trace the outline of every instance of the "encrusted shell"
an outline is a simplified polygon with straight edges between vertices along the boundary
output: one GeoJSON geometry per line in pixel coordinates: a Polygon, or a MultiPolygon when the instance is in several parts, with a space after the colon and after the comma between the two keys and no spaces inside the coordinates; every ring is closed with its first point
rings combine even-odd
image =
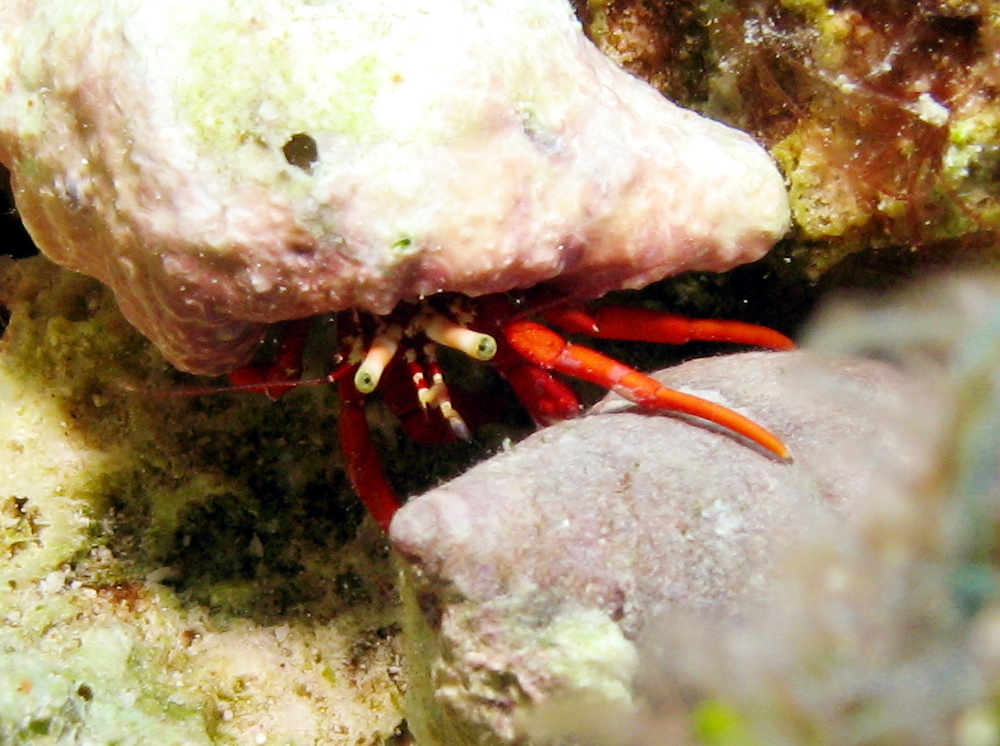
{"type": "Polygon", "coordinates": [[[760,257],[787,228],[789,213],[783,179],[764,150],[744,134],[679,108],[602,56],[585,37],[566,0],[368,0],[246,0],[7,0],[0,32],[0,159],[11,172],[19,212],[41,249],[58,263],[99,278],[113,288],[124,313],[180,368],[195,372],[222,372],[246,361],[267,323],[352,307],[384,314],[400,301],[447,290],[476,295],[549,282],[575,295],[596,296],[612,288],[635,287],[684,270],[720,270],[760,257]]]}

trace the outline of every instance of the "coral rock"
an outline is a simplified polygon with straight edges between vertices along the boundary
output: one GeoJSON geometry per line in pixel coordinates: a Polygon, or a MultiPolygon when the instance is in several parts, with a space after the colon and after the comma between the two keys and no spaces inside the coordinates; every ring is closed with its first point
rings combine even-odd
{"type": "Polygon", "coordinates": [[[652,619],[679,614],[717,619],[740,616],[768,601],[778,553],[792,540],[842,524],[888,474],[870,454],[877,451],[893,463],[914,463],[912,443],[901,424],[907,383],[896,370],[877,362],[827,359],[802,353],[751,353],[694,361],[657,375],[665,383],[717,400],[752,417],[784,438],[794,453],[794,464],[781,463],[725,434],[683,420],[635,411],[613,396],[584,417],[549,428],[403,507],[391,526],[391,541],[404,558],[412,689],[409,721],[421,743],[521,743],[527,731],[543,741],[549,719],[563,720],[561,705],[572,702],[571,733],[603,734],[611,744],[626,736],[612,733],[634,708],[630,686],[638,657],[633,643],[652,619]]]}

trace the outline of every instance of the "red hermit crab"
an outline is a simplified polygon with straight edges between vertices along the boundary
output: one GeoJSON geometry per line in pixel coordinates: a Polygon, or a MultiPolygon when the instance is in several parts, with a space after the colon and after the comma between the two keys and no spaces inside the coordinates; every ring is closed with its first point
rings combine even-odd
{"type": "MultiPolygon", "coordinates": [[[[742,343],[784,350],[794,345],[786,336],[767,328],[745,323],[693,319],[607,304],[593,312],[564,303],[546,304],[544,294],[528,293],[517,302],[509,295],[489,295],[473,301],[441,297],[416,305],[404,304],[366,329],[354,312],[343,312],[338,315],[344,362],[328,378],[337,384],[341,399],[340,438],[352,483],[376,521],[386,530],[400,503],[383,470],[372,443],[363,407],[365,396],[375,391],[388,371],[393,371],[385,400],[409,427],[404,428],[413,438],[430,443],[471,436],[461,413],[453,406],[443,372],[437,362],[436,348],[439,344],[459,350],[475,360],[491,362],[512,387],[537,424],[545,425],[578,415],[581,405],[574,391],[555,376],[556,372],[597,383],[646,408],[689,415],[710,421],[740,435],[783,459],[789,452],[780,439],[756,423],[716,403],[664,387],[649,376],[589,348],[571,343],[548,327],[526,317],[535,313],[561,328],[597,337],[675,343],[704,340],[742,343]]],[[[280,353],[271,365],[241,368],[229,373],[233,383],[263,391],[273,397],[282,396],[299,376],[307,324],[288,324],[280,353]]]]}
{"type": "MultiPolygon", "coordinates": [[[[783,180],[764,150],[744,134],[679,108],[608,61],[586,40],[566,0],[440,0],[351,2],[132,0],[11,0],[0,35],[0,160],[9,169],[19,212],[40,248],[58,263],[99,278],[113,289],[123,312],[179,369],[207,375],[245,367],[270,324],[342,311],[346,366],[335,374],[346,403],[341,432],[354,482],[384,526],[396,504],[370,454],[358,403],[396,354],[411,368],[417,398],[460,430],[424,337],[491,358],[540,422],[568,415],[574,407],[549,369],[600,381],[645,405],[709,417],[784,456],[779,440],[735,414],[649,385],[641,374],[569,346],[527,317],[537,312],[574,330],[609,336],[662,340],[635,311],[617,319],[579,316],[573,303],[691,269],[718,271],[760,257],[787,229],[789,213],[783,180]],[[370,327],[355,312],[387,317],[370,327]],[[450,305],[454,293],[473,299],[450,305]]],[[[295,374],[295,326],[282,357],[262,388],[295,374]]],[[[784,345],[754,332],[744,342],[784,345]]]]}

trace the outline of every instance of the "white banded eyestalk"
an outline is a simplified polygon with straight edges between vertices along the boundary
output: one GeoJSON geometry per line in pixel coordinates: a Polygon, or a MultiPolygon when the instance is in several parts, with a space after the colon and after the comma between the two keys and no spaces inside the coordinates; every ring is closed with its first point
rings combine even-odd
{"type": "Polygon", "coordinates": [[[391,326],[380,331],[376,336],[368,350],[354,377],[354,384],[358,391],[364,394],[372,393],[376,389],[384,371],[395,355],[402,335],[402,330],[397,326],[391,326]]]}
{"type": "Polygon", "coordinates": [[[490,335],[469,329],[442,316],[434,314],[425,327],[425,333],[428,338],[440,344],[462,352],[470,357],[479,361],[488,361],[496,354],[497,346],[496,340],[490,335]]]}

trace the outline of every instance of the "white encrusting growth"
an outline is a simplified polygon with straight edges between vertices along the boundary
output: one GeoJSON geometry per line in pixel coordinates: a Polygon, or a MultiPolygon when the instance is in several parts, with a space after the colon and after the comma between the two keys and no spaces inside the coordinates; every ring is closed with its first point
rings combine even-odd
{"type": "Polygon", "coordinates": [[[351,308],[386,314],[399,303],[447,290],[473,296],[547,283],[576,297],[596,297],[614,288],[637,287],[685,270],[721,270],[758,258],[788,229],[789,209],[783,179],[764,149],[745,134],[680,108],[606,59],[584,36],[567,0],[390,0],[307,2],[300,0],[9,0],[0,29],[0,160],[10,170],[19,212],[41,249],[60,264],[94,276],[111,286],[124,313],[179,368],[200,373],[221,373],[247,361],[269,323],[351,308]]]}

